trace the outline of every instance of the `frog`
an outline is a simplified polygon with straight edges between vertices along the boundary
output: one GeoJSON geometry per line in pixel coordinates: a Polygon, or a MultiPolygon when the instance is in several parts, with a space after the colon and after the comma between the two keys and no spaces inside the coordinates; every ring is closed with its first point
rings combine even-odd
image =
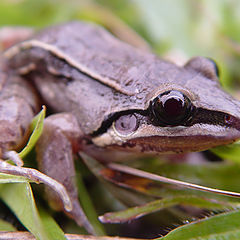
{"type": "Polygon", "coordinates": [[[3,52],[0,58],[0,127],[1,131],[0,144],[0,154],[2,159],[9,157],[9,152],[16,151],[21,148],[29,135],[29,127],[32,118],[39,110],[41,105],[45,104],[52,113],[45,119],[43,132],[36,145],[37,161],[41,171],[64,186],[71,201],[71,208],[67,212],[57,194],[48,189],[47,194],[51,206],[57,210],[63,210],[80,225],[84,226],[89,232],[94,234],[94,230],[88,220],[79,202],[75,180],[74,157],[83,153],[103,163],[123,160],[129,157],[136,156],[197,152],[221,145],[233,143],[240,138],[240,102],[222,89],[219,80],[219,70],[215,62],[211,59],[199,56],[193,57],[181,67],[161,58],[153,53],[130,45],[118,39],[101,26],[92,23],[80,21],[73,21],[44,29],[26,40],[18,43],[3,52]]]}

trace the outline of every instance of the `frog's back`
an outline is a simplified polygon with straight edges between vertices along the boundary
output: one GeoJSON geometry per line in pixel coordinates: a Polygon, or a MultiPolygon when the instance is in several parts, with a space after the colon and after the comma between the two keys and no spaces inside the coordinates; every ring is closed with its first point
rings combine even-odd
{"type": "MultiPolygon", "coordinates": [[[[43,77],[37,84],[45,98],[49,98],[50,105],[54,105],[57,111],[66,111],[70,108],[75,114],[79,115],[78,120],[86,123],[83,127],[85,133],[89,133],[98,129],[105,118],[117,112],[126,111],[133,109],[138,109],[143,110],[147,108],[151,97],[158,88],[162,88],[169,83],[174,82],[178,79],[179,83],[183,84],[189,76],[183,72],[184,70],[171,63],[161,60],[154,55],[135,48],[117,39],[101,27],[94,24],[82,22],[71,22],[69,23],[53,27],[39,33],[31,40],[23,44],[25,51],[20,51],[15,55],[19,58],[11,57],[11,63],[15,69],[23,64],[41,60],[39,66],[45,65],[48,70],[52,75],[47,77],[48,79],[44,84],[43,77]],[[67,78],[69,81],[56,82],[56,75],[58,78],[67,78]],[[52,90],[56,94],[50,94],[50,90],[46,91],[47,88],[52,90]],[[50,98],[54,95],[60,99],[50,98]],[[54,62],[52,59],[52,54],[55,58],[54,62]],[[48,81],[52,78],[51,83],[48,81]]],[[[10,50],[9,55],[13,54],[10,50]]]]}
{"type": "MultiPolygon", "coordinates": [[[[134,95],[141,92],[159,85],[169,80],[165,78],[165,72],[176,72],[177,66],[173,64],[158,58],[152,54],[136,48],[125,43],[116,38],[103,28],[92,23],[80,22],[71,22],[61,25],[48,28],[37,34],[29,43],[25,43],[23,48],[38,47],[50,51],[58,57],[73,65],[82,72],[109,86],[117,91],[130,95],[134,95]]],[[[69,74],[64,72],[65,68],[61,69],[62,74],[67,76],[69,74]]],[[[41,54],[37,53],[38,57],[39,59],[41,54]]],[[[33,58],[34,53],[31,54],[33,58]]]]}

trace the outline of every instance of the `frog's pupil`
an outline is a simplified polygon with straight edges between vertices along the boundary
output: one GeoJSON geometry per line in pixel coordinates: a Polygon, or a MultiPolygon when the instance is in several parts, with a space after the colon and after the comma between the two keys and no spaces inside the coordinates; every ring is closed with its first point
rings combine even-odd
{"type": "Polygon", "coordinates": [[[151,106],[151,110],[153,114],[155,121],[157,121],[159,125],[166,125],[171,126],[184,125],[185,121],[189,118],[192,106],[190,100],[184,94],[179,91],[174,90],[170,90],[158,95],[152,102],[151,106]]]}
{"type": "Polygon", "coordinates": [[[167,115],[170,117],[175,118],[182,114],[182,112],[184,109],[184,102],[181,101],[183,100],[176,98],[171,98],[167,100],[163,103],[162,104],[166,114],[167,115]]]}

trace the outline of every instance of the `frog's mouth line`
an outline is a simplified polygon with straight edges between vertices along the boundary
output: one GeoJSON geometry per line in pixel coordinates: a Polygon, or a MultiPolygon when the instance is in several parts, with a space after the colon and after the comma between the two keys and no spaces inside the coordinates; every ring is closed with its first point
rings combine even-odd
{"type": "Polygon", "coordinates": [[[221,145],[229,144],[235,142],[240,136],[238,136],[234,139],[230,137],[202,136],[198,135],[199,136],[177,136],[173,137],[165,136],[153,136],[149,138],[142,137],[131,139],[125,142],[120,145],[115,144],[109,147],[111,148],[132,152],[151,153],[159,155],[159,154],[174,153],[196,152],[202,151],[221,145]]]}

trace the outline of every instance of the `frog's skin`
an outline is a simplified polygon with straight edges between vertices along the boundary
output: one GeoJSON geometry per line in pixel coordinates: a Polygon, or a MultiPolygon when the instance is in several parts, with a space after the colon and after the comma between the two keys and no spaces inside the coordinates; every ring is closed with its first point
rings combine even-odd
{"type": "MultiPolygon", "coordinates": [[[[145,51],[137,49],[117,39],[102,28],[93,24],[81,22],[71,22],[42,31],[29,40],[18,44],[7,50],[2,56],[3,66],[2,74],[6,84],[1,89],[1,105],[9,84],[16,78],[24,83],[18,87],[31,83],[29,90],[20,97],[25,100],[26,108],[31,107],[32,113],[24,121],[30,122],[33,115],[37,112],[38,103],[35,97],[27,95],[35,95],[32,86],[36,89],[42,100],[55,114],[46,118],[43,133],[37,145],[38,161],[43,172],[61,182],[67,189],[73,204],[73,210],[69,213],[79,224],[83,224],[90,232],[91,230],[78,202],[76,188],[73,180],[74,176],[73,155],[79,152],[84,152],[100,161],[112,161],[117,159],[115,152],[148,153],[154,154],[167,153],[177,153],[199,151],[220,145],[231,143],[240,138],[240,102],[234,99],[220,88],[216,66],[213,61],[202,57],[196,57],[192,59],[182,67],[177,66],[145,51]],[[183,94],[189,103],[189,108],[180,120],[172,120],[167,117],[160,119],[158,112],[154,106],[158,106],[156,98],[162,94],[170,91],[173,96],[168,98],[176,102],[179,95],[183,94]]],[[[21,119],[15,119],[17,129],[22,129],[18,138],[11,140],[11,144],[6,144],[8,137],[1,139],[2,152],[16,148],[21,145],[28,129],[28,125],[21,119]]],[[[0,109],[0,117],[8,120],[11,110],[5,112],[0,109]]],[[[20,89],[18,93],[14,92],[12,98],[19,96],[20,89]]],[[[16,109],[22,108],[21,113],[26,109],[16,105],[16,109]]],[[[50,192],[52,202],[56,197],[50,192]]],[[[6,123],[2,122],[4,133],[6,123]]],[[[55,209],[59,205],[54,204],[55,209]]]]}

